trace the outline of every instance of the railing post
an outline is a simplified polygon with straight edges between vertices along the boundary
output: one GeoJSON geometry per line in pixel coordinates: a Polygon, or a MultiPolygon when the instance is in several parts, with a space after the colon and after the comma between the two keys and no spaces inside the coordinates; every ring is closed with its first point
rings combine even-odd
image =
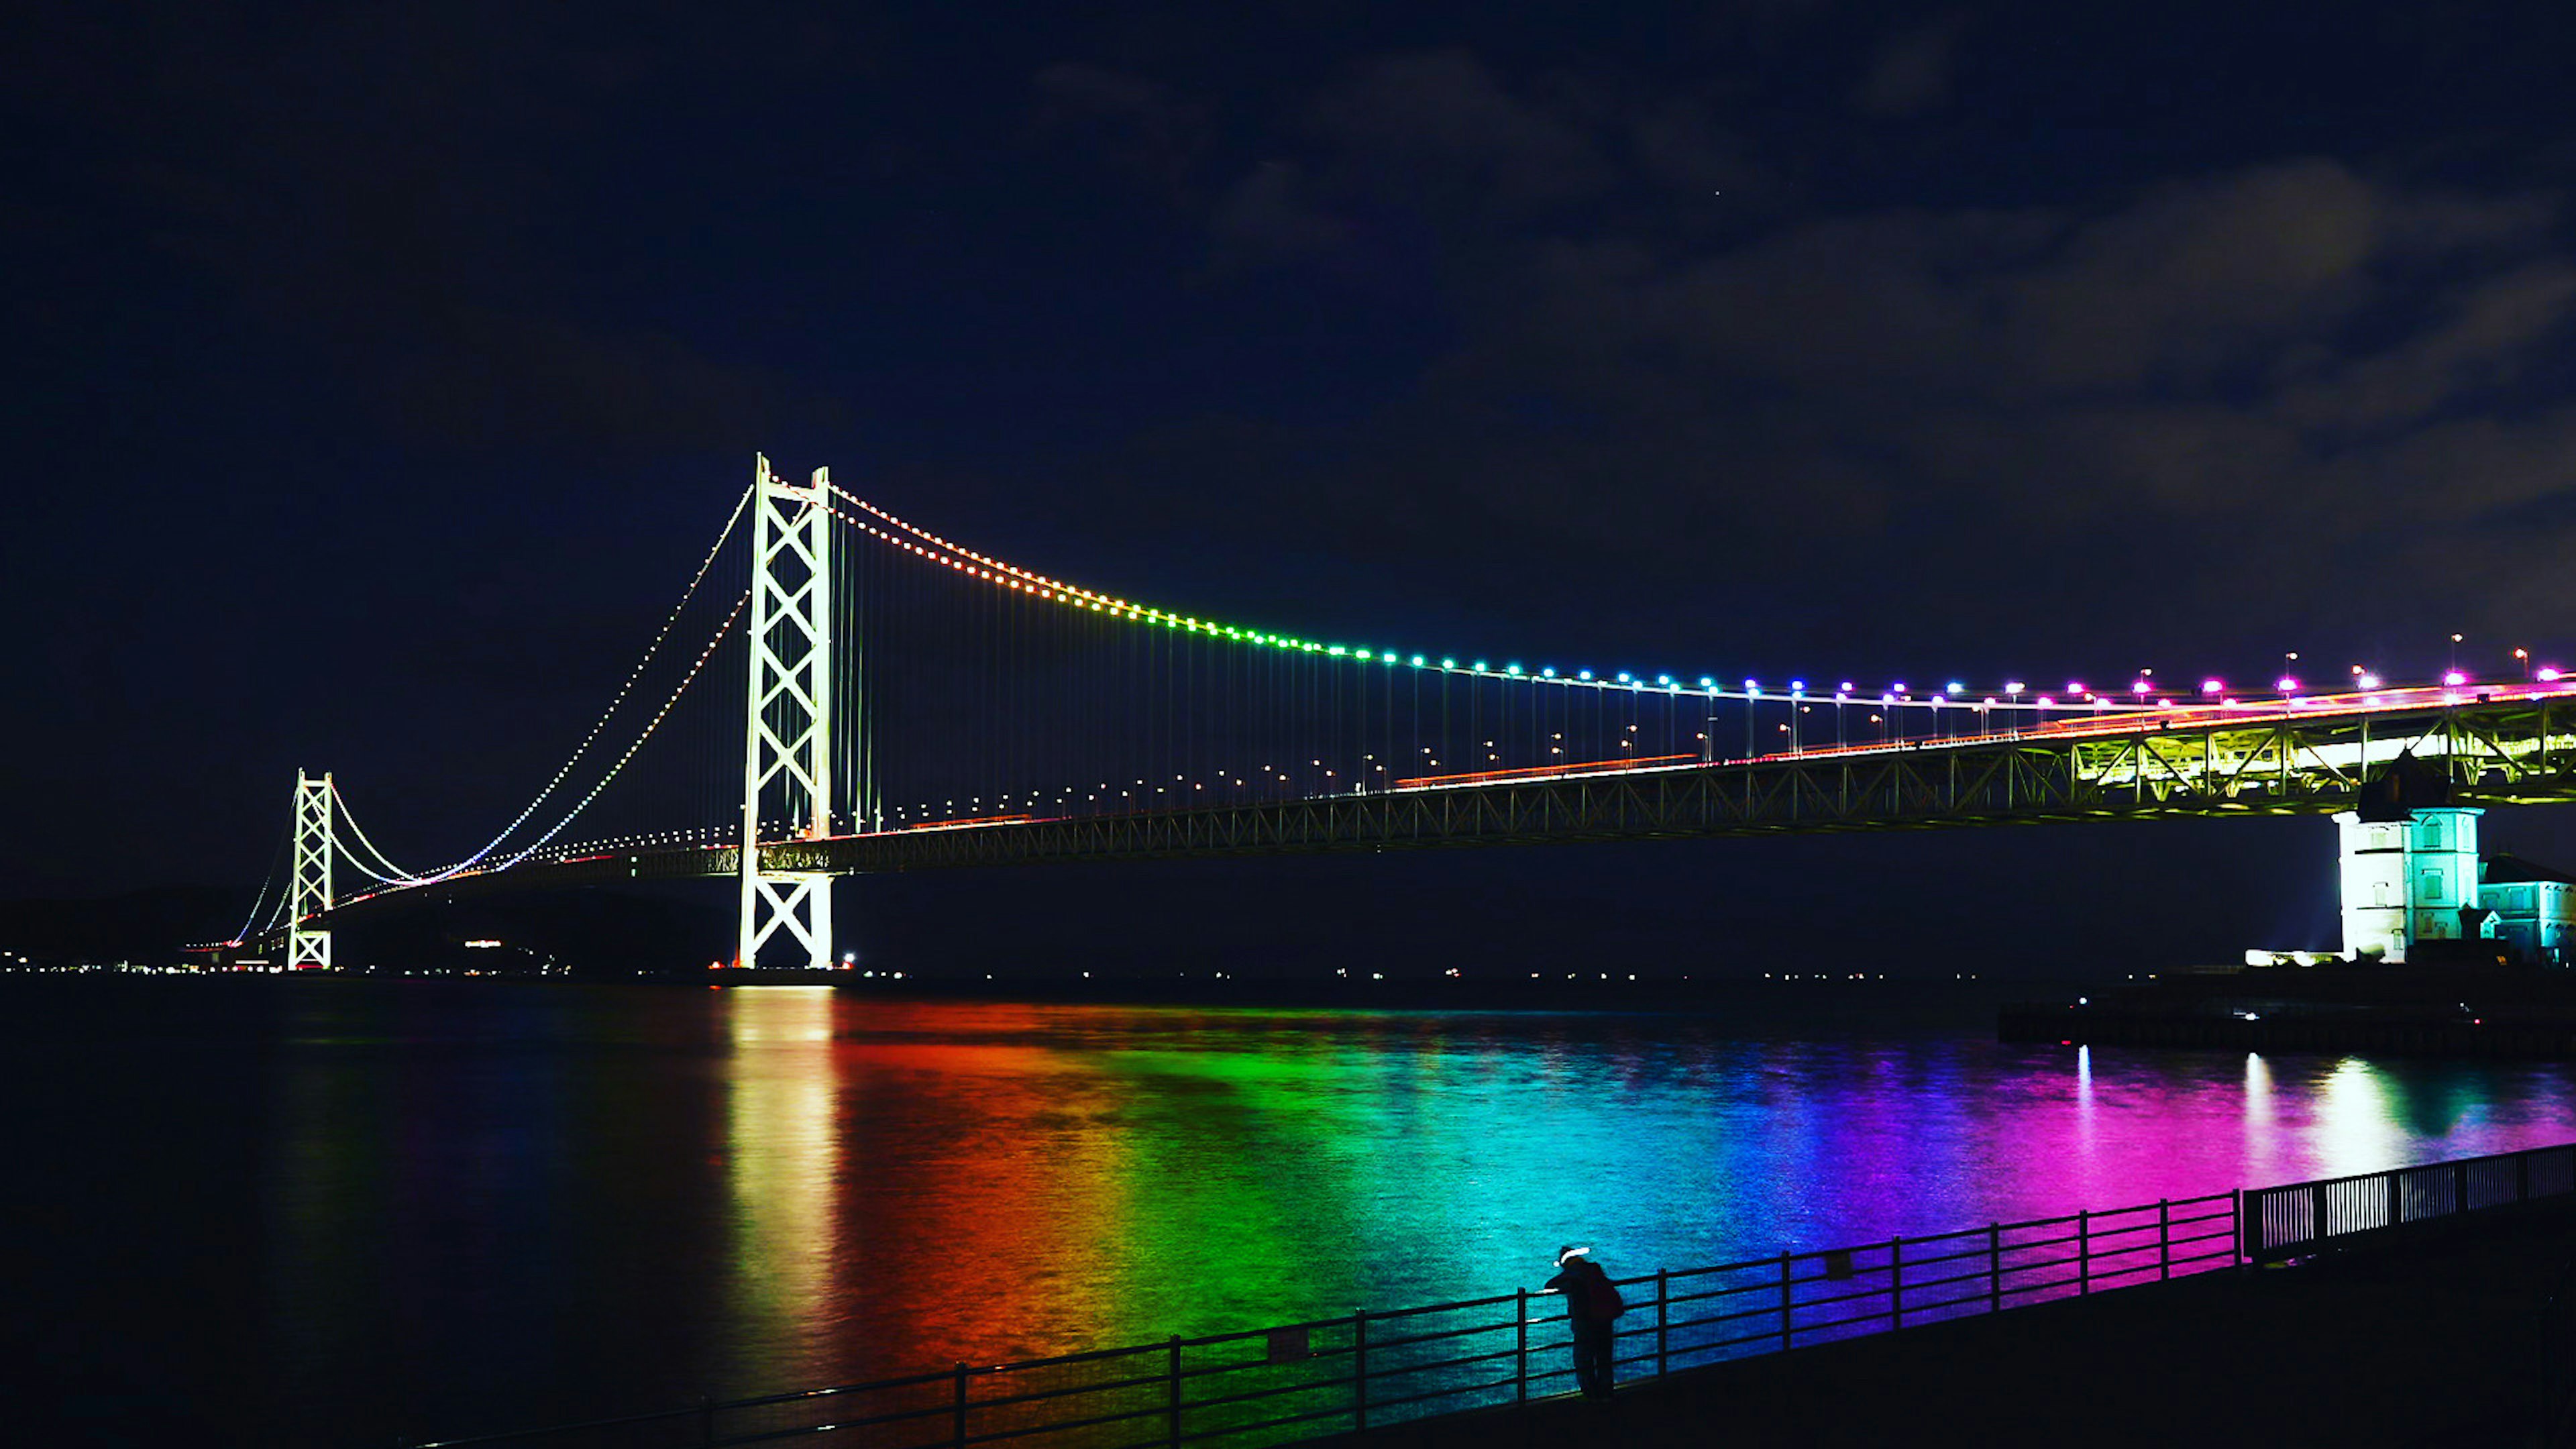
{"type": "Polygon", "coordinates": [[[2235,1261],[2232,1266],[2241,1268],[2258,1253],[2258,1246],[2254,1240],[2256,1228],[2254,1219],[2247,1205],[2245,1189],[2239,1188],[2230,1191],[2231,1236],[2234,1240],[2235,1261]]]}
{"type": "Polygon", "coordinates": [[[1363,1431],[1367,1428],[1367,1341],[1366,1328],[1367,1316],[1365,1310],[1355,1311],[1353,1319],[1354,1349],[1355,1429],[1363,1431]]]}
{"type": "Polygon", "coordinates": [[[2402,1170],[2392,1170],[2386,1174],[2385,1210],[2387,1219],[2386,1227],[2393,1230],[2401,1226],[2403,1213],[2401,1184],[2403,1175],[2402,1170]]]}
{"type": "Polygon", "coordinates": [[[2469,1210],[2469,1200],[2467,1174],[2467,1162],[2463,1160],[2452,1163],[2454,1183],[2454,1215],[2465,1215],[2469,1210]]]}
{"type": "Polygon", "coordinates": [[[1182,1443],[1183,1386],[1182,1381],[1182,1339],[1177,1333],[1169,1339],[1167,1376],[1169,1429],[1168,1444],[1175,1449],[1182,1443]]]}
{"type": "Polygon", "coordinates": [[[1989,1233],[1990,1312],[1999,1313],[2002,1307],[2000,1224],[1990,1224],[1989,1233]]]}
{"type": "Polygon", "coordinates": [[[1668,1307],[1669,1299],[1667,1270],[1660,1267],[1656,1276],[1657,1294],[1656,1364],[1658,1378],[1668,1373],[1668,1307]]]}
{"type": "Polygon", "coordinates": [[[958,1449],[963,1449],[967,1442],[968,1414],[968,1370],[965,1361],[957,1361],[954,1370],[953,1425],[953,1445],[958,1449]]]}
{"type": "Polygon", "coordinates": [[[1779,1274],[1780,1342],[1784,1352],[1793,1346],[1793,1312],[1792,1268],[1790,1255],[1785,1249],[1779,1259],[1779,1274]]]}
{"type": "Polygon", "coordinates": [[[1524,1287],[1516,1290],[1517,1298],[1515,1375],[1516,1401],[1526,1401],[1528,1394],[1528,1361],[1529,1291],[1524,1287]]]}
{"type": "Polygon", "coordinates": [[[2169,1199],[2158,1199],[2159,1256],[2159,1281],[2169,1281],[2171,1264],[2170,1204],[2169,1199]]]}
{"type": "Polygon", "coordinates": [[[1903,1322],[1902,1313],[1901,1234],[1891,1237],[1890,1255],[1891,1330],[1901,1329],[1903,1322]]]}
{"type": "Polygon", "coordinates": [[[2090,1295],[2090,1251],[2089,1210],[2080,1210],[2077,1216],[2078,1226],[2079,1270],[2079,1296],[2090,1295]]]}

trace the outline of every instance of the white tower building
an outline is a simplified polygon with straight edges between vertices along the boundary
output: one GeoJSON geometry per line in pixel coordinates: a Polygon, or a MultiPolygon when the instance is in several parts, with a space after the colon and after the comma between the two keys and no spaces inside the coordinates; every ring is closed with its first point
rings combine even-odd
{"type": "Polygon", "coordinates": [[[2445,806],[2415,809],[2397,820],[2366,820],[2356,811],[2336,814],[2341,840],[2340,883],[2344,955],[2349,958],[2371,955],[2395,964],[2406,960],[2410,943],[2461,939],[2465,912],[2479,904],[2478,818],[2484,813],[2477,808],[2445,806]]]}
{"type": "Polygon", "coordinates": [[[2484,813],[2476,808],[2446,807],[2416,810],[2409,828],[2409,868],[2413,881],[2408,900],[2413,914],[2413,939],[2418,942],[2462,939],[2464,914],[2479,905],[2478,818],[2484,813]]]}

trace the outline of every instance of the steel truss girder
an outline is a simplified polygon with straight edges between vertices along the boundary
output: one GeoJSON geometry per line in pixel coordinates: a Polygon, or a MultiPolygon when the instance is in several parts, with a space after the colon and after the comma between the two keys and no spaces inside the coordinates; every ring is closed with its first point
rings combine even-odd
{"type": "Polygon", "coordinates": [[[2322,814],[2351,807],[2360,784],[2402,753],[2447,772],[2464,798],[2499,804],[2576,800],[2576,714],[2563,702],[2514,701],[2390,715],[2268,719],[2133,734],[1924,742],[1916,747],[1657,771],[938,831],[896,832],[771,847],[777,861],[839,873],[1057,860],[1939,827],[2092,820],[2322,814]]]}
{"type": "MultiPolygon", "coordinates": [[[[2142,734],[1949,740],[1915,747],[1646,772],[942,830],[897,831],[766,844],[757,863],[769,879],[1062,861],[1976,826],[2040,822],[2326,814],[2353,807],[2360,786],[2405,752],[2449,776],[2463,805],[2576,803],[2576,699],[2471,704],[2400,714],[2244,721],[2142,734]]],[[[741,851],[676,848],[510,872],[470,883],[471,888],[733,875],[743,870],[741,851]]]]}
{"type": "Polygon", "coordinates": [[[755,456],[752,605],[746,704],[743,847],[735,853],[740,879],[737,963],[757,966],[759,949],[782,930],[805,949],[808,965],[819,970],[832,961],[830,878],[808,872],[766,870],[758,845],[763,799],[778,798],[788,810],[803,807],[805,836],[818,839],[831,831],[831,545],[827,470],[815,469],[810,485],[799,488],[774,475],[765,456],[755,456]]]}

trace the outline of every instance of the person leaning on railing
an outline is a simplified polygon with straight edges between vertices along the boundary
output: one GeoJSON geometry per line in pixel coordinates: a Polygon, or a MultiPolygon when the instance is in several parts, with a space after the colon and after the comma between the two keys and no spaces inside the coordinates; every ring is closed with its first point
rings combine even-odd
{"type": "Polygon", "coordinates": [[[1570,1245],[1562,1246],[1556,1256],[1557,1274],[1543,1286],[1564,1296],[1572,1338],[1574,1370],[1579,1388],[1588,1397],[1607,1398],[1613,1393],[1614,1322],[1626,1305],[1603,1269],[1589,1258],[1590,1247],[1570,1245]]]}

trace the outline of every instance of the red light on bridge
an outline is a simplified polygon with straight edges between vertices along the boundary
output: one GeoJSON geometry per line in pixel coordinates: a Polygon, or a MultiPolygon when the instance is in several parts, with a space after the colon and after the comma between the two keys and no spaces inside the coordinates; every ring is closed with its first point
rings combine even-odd
{"type": "Polygon", "coordinates": [[[1697,755],[1667,755],[1651,757],[1624,758],[1523,767],[1509,767],[1491,770],[1399,779],[1394,782],[1396,787],[1408,789],[1435,786],[1492,783],[1548,779],[1598,772],[1626,772],[1640,769],[1700,762],[1697,755]]]}

